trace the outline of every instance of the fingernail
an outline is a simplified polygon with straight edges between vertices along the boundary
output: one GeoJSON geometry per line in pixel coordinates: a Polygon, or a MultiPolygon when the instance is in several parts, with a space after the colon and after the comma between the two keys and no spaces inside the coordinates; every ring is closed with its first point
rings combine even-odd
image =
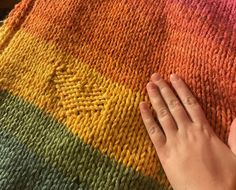
{"type": "Polygon", "coordinates": [[[159,74],[155,73],[152,75],[153,80],[156,81],[160,80],[161,78],[161,76],[159,74]]]}
{"type": "Polygon", "coordinates": [[[180,78],[175,74],[171,74],[170,78],[172,79],[170,80],[176,81],[180,78]]]}

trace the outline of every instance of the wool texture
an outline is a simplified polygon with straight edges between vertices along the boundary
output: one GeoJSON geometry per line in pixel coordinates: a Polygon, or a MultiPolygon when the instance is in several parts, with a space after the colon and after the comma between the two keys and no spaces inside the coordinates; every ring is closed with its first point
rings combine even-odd
{"type": "Polygon", "coordinates": [[[169,82],[170,73],[176,73],[184,80],[198,100],[203,109],[210,124],[219,138],[226,143],[231,122],[236,116],[236,5],[235,0],[90,0],[22,0],[11,12],[0,29],[0,189],[7,190],[65,189],[134,190],[161,190],[172,189],[158,159],[157,155],[143,123],[138,104],[144,100],[151,106],[146,89],[151,75],[156,72],[169,82]]]}

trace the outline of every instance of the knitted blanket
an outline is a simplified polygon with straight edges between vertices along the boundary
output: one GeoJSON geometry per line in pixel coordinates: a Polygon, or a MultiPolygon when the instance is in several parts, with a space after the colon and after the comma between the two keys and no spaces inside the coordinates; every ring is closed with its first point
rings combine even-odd
{"type": "Polygon", "coordinates": [[[158,72],[165,80],[169,81],[169,74],[175,73],[182,77],[201,104],[212,127],[221,140],[226,142],[231,122],[236,115],[236,6],[235,0],[92,0],[22,0],[12,11],[0,29],[0,190],[68,189],[133,190],[150,190],[171,189],[143,123],[139,109],[139,103],[144,100],[150,103],[146,90],[146,85],[154,72],[158,72]]]}

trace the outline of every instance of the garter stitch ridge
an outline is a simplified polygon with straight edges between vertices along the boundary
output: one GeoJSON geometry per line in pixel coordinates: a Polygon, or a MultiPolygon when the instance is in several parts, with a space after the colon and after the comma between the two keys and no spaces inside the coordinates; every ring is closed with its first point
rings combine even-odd
{"type": "Polygon", "coordinates": [[[230,125],[236,114],[236,62],[236,4],[234,0],[76,0],[22,0],[11,12],[0,29],[0,190],[41,189],[51,189],[148,190],[171,189],[145,128],[139,110],[139,102],[149,101],[145,86],[154,72],[158,72],[167,82],[171,73],[176,73],[184,79],[201,104],[211,125],[218,136],[226,143],[230,125]]]}

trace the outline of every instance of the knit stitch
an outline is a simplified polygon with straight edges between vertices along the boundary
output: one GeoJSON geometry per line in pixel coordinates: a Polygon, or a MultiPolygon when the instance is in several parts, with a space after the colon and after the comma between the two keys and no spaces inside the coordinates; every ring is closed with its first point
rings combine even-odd
{"type": "Polygon", "coordinates": [[[18,189],[52,189],[147,190],[171,189],[142,120],[139,108],[140,101],[146,101],[150,104],[146,88],[152,74],[157,71],[167,82],[171,73],[176,73],[185,81],[201,105],[212,127],[220,139],[226,143],[231,122],[236,116],[236,8],[236,2],[231,0],[99,0],[22,0],[11,12],[0,29],[0,189],[7,190],[18,189]]]}

